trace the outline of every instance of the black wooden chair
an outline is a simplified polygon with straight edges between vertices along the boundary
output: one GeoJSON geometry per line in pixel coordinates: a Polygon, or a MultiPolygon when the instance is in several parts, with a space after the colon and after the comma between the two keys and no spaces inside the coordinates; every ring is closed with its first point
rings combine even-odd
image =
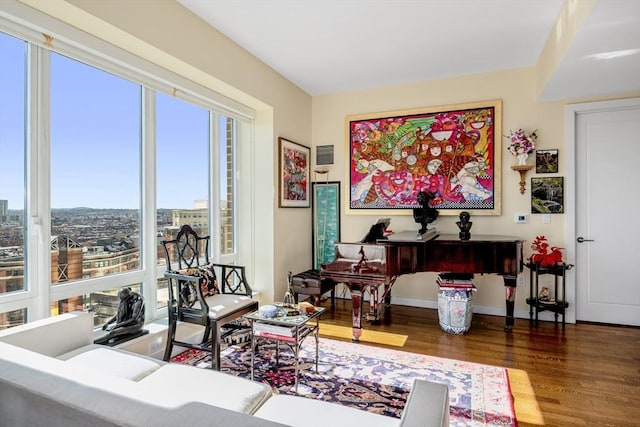
{"type": "Polygon", "coordinates": [[[242,316],[258,309],[258,301],[252,299],[252,291],[246,279],[244,266],[224,264],[209,262],[209,236],[201,237],[188,225],[183,225],[174,240],[162,241],[168,266],[165,276],[168,280],[169,299],[168,303],[169,323],[167,342],[163,359],[169,362],[174,345],[187,348],[211,351],[213,369],[220,370],[220,347],[226,337],[242,328],[248,327],[241,324],[242,316]],[[178,322],[183,322],[201,325],[205,328],[201,342],[196,344],[175,339],[178,322]]]}

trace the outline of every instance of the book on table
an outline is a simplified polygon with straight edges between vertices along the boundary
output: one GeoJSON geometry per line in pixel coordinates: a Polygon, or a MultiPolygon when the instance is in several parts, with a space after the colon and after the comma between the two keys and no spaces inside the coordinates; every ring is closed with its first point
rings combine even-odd
{"type": "Polygon", "coordinates": [[[473,275],[464,273],[440,273],[436,280],[437,285],[441,287],[454,288],[474,288],[472,279],[473,275]]]}
{"type": "Polygon", "coordinates": [[[293,337],[295,334],[295,326],[285,326],[266,323],[258,322],[253,323],[253,330],[254,334],[259,335],[265,334],[281,336],[289,337],[293,337]]]}
{"type": "Polygon", "coordinates": [[[264,338],[268,338],[286,341],[291,342],[295,342],[296,338],[297,337],[268,333],[270,332],[257,332],[256,336],[264,338]]]}

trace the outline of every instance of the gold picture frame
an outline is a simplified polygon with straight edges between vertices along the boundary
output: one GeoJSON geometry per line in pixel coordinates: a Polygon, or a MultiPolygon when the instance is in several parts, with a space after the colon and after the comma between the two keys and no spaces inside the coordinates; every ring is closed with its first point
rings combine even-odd
{"type": "Polygon", "coordinates": [[[430,205],[446,215],[457,215],[462,211],[474,210],[473,215],[501,215],[501,151],[502,127],[501,118],[502,100],[486,101],[380,113],[375,113],[347,116],[345,121],[347,172],[349,191],[345,213],[350,214],[369,214],[383,216],[394,214],[411,214],[413,208],[420,207],[416,199],[418,192],[423,191],[436,195],[430,205]]]}

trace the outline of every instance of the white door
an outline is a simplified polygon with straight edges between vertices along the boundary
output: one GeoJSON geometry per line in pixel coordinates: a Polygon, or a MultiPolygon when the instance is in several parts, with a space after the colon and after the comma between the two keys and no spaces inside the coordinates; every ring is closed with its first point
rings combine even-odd
{"type": "Polygon", "coordinates": [[[612,101],[574,105],[575,141],[575,228],[569,238],[573,238],[575,251],[575,271],[576,319],[580,320],[615,324],[640,325],[640,98],[628,100],[612,101]]]}

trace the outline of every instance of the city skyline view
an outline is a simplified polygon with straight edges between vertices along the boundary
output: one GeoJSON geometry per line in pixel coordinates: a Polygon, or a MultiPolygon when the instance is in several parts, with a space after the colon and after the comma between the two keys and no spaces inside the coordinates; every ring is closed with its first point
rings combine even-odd
{"type": "MultiPolygon", "coordinates": [[[[50,115],[51,208],[74,208],[78,207],[139,209],[141,205],[141,106],[142,86],[58,54],[51,52],[50,115]]],[[[156,133],[157,207],[167,209],[191,209],[196,200],[208,200],[209,118],[208,110],[156,91],[156,133]],[[176,179],[175,168],[184,156],[192,167],[181,168],[180,179],[176,179]]],[[[25,43],[0,32],[0,57],[4,65],[0,71],[0,89],[4,96],[0,103],[0,200],[7,200],[9,210],[24,210],[25,155],[25,134],[26,88],[25,43]]],[[[226,127],[220,122],[220,137],[224,142],[226,127]]],[[[221,199],[225,197],[226,183],[220,182],[221,199]]],[[[221,163],[226,159],[225,146],[221,144],[221,163]]]]}

